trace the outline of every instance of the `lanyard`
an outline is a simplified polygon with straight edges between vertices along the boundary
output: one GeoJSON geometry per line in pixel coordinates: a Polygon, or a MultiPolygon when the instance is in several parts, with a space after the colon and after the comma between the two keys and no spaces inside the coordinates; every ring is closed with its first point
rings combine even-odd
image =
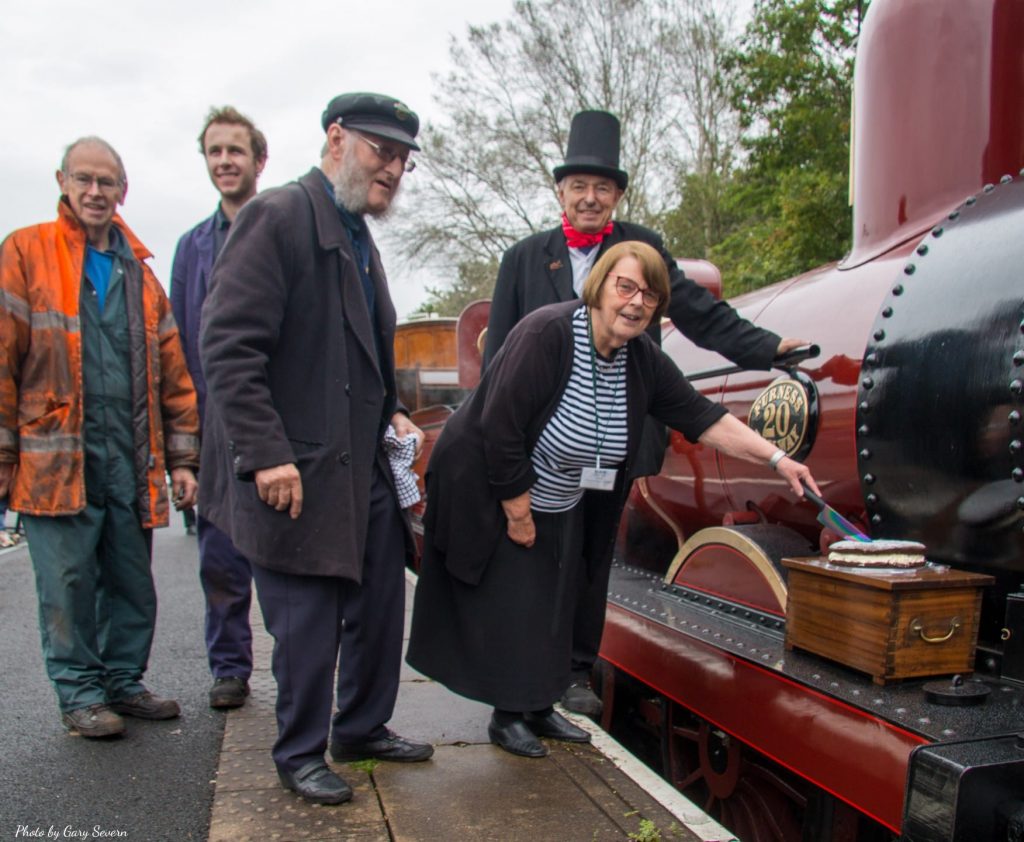
{"type": "MultiPolygon", "coordinates": [[[[595,432],[597,436],[596,449],[596,467],[600,470],[600,453],[610,425],[610,420],[602,433],[598,410],[597,377],[596,346],[593,339],[593,335],[590,308],[587,308],[588,345],[591,365],[591,382],[594,400],[594,412],[595,432]]],[[[616,378],[614,390],[612,394],[612,402],[613,410],[617,397],[621,378],[616,378]]]]}

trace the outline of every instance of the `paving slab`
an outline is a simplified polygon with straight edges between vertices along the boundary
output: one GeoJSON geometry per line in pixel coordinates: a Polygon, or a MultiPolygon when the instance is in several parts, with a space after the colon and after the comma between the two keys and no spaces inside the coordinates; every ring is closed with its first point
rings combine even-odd
{"type": "MultiPolygon", "coordinates": [[[[589,720],[572,716],[573,721],[594,733],[595,746],[545,741],[551,753],[541,760],[516,757],[490,744],[486,730],[491,708],[456,695],[406,666],[402,669],[398,703],[390,727],[402,735],[435,745],[434,758],[422,763],[329,764],[353,786],[353,801],[339,806],[311,805],[281,787],[269,753],[277,734],[274,710],[276,687],[269,669],[272,644],[254,603],[252,619],[255,663],[247,705],[227,713],[208,842],[355,840],[362,842],[433,842],[456,839],[477,842],[588,842],[656,838],[666,842],[704,842],[733,838],[649,771],[644,775],[622,771],[637,762],[589,720]]],[[[407,594],[406,635],[411,601],[411,585],[407,594]]]]}
{"type": "Polygon", "coordinates": [[[363,782],[352,781],[354,792],[353,800],[347,804],[331,806],[309,804],[277,785],[271,788],[228,792],[217,791],[208,842],[266,842],[270,840],[289,842],[300,840],[380,840],[388,842],[390,836],[382,819],[376,796],[368,777],[364,775],[363,782]]]}
{"type": "Polygon", "coordinates": [[[439,746],[432,764],[380,764],[372,775],[395,842],[432,842],[443,839],[467,839],[500,842],[540,842],[547,839],[562,842],[601,842],[626,839],[639,832],[641,819],[647,818],[661,831],[662,839],[697,840],[696,836],[683,834],[675,818],[613,767],[599,768],[608,762],[591,747],[550,743],[551,755],[540,759],[519,758],[490,745],[439,746]]]}
{"type": "Polygon", "coordinates": [[[398,733],[413,739],[429,742],[436,746],[455,744],[489,743],[487,728],[491,713],[490,707],[454,694],[435,682],[419,679],[402,683],[399,699],[394,716],[389,726],[398,733]]]}

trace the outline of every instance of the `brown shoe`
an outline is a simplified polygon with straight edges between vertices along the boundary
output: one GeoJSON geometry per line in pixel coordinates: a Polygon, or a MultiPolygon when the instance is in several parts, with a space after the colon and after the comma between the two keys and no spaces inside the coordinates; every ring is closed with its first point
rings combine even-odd
{"type": "Polygon", "coordinates": [[[148,691],[143,692],[111,702],[110,707],[118,713],[142,719],[155,720],[163,720],[175,718],[180,715],[180,707],[176,701],[161,698],[148,691]]]}
{"type": "Polygon", "coordinates": [[[83,737],[90,738],[108,737],[122,734],[125,730],[125,721],[106,704],[98,703],[85,707],[69,711],[62,714],[62,724],[72,733],[76,733],[83,737]]]}

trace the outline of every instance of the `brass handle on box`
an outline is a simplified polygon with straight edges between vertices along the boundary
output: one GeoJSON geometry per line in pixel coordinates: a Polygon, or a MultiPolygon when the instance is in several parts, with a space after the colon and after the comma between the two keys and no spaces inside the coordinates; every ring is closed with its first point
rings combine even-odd
{"type": "Polygon", "coordinates": [[[924,625],[921,620],[916,618],[910,622],[910,630],[919,634],[920,638],[925,642],[931,644],[935,644],[944,642],[950,639],[956,631],[962,624],[959,617],[954,617],[950,622],[950,627],[948,632],[941,636],[928,636],[924,630],[924,625]]]}
{"type": "Polygon", "coordinates": [[[1008,628],[1003,628],[1001,631],[1001,639],[1004,641],[1008,641],[1011,637],[1011,630],[1008,628]]]}

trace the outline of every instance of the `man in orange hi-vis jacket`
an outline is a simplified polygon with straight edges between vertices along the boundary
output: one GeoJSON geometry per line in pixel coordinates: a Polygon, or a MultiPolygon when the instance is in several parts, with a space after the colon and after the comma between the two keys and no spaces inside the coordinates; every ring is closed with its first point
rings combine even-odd
{"type": "Polygon", "coordinates": [[[151,255],[115,212],[126,196],[127,181],[120,155],[101,138],[85,137],[69,145],[56,176],[61,192],[57,220],[14,231],[0,246],[0,491],[25,524],[38,591],[42,645],[47,672],[56,690],[65,727],[86,737],[107,737],[124,732],[123,714],[144,719],[168,719],[180,714],[178,703],[152,695],[141,682],[151,648],[156,614],[156,597],[151,571],[151,529],[168,524],[169,504],[165,471],[169,470],[177,508],[195,503],[199,444],[195,395],[167,297],[145,261],[151,255]]]}

